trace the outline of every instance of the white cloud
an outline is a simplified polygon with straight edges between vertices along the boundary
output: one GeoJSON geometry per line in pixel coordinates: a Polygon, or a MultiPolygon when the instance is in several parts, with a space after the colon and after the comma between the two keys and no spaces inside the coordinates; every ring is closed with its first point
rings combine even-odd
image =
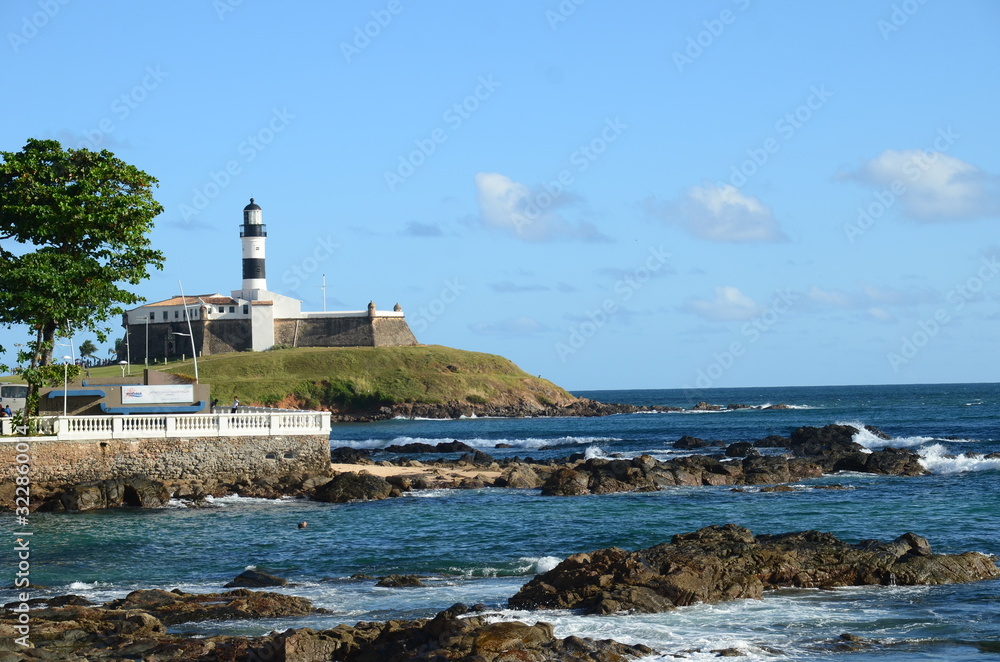
{"type": "Polygon", "coordinates": [[[774,217],[771,209],[757,198],[743,193],[734,186],[726,184],[718,185],[707,182],[702,185],[688,188],[681,200],[659,204],[652,200],[647,200],[645,206],[648,213],[665,221],[683,226],[694,235],[714,241],[735,242],[756,242],[783,241],[787,239],[774,217]]]}
{"type": "Polygon", "coordinates": [[[506,232],[519,239],[526,241],[547,241],[557,239],[574,239],[588,241],[610,241],[608,237],[600,233],[593,224],[583,221],[572,223],[554,211],[575,199],[565,192],[554,195],[543,189],[537,191],[502,174],[480,172],[475,175],[476,196],[483,225],[506,232]]]}
{"type": "Polygon", "coordinates": [[[885,200],[879,199],[885,206],[891,206],[898,200],[900,211],[904,216],[923,222],[942,222],[972,219],[1000,215],[1000,178],[985,172],[971,164],[941,152],[929,152],[917,149],[907,150],[888,149],[864,163],[857,171],[839,174],[841,179],[849,179],[877,187],[885,200]]]}
{"type": "Polygon", "coordinates": [[[734,286],[723,286],[714,288],[715,296],[711,299],[691,299],[684,305],[684,309],[704,318],[716,321],[729,321],[750,319],[760,314],[761,310],[760,306],[734,286]]]}

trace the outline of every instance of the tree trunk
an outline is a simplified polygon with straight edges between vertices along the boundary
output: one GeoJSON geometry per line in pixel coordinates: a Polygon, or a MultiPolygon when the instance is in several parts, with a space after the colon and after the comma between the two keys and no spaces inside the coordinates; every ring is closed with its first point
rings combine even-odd
{"type": "Polygon", "coordinates": [[[54,346],[55,335],[58,325],[56,321],[48,321],[41,327],[42,339],[42,346],[40,366],[52,365],[52,361],[54,346]]]}

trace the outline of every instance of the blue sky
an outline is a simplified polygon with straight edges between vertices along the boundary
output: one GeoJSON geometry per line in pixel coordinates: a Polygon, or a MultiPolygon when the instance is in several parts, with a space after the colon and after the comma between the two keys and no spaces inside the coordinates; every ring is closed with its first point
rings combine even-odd
{"type": "MultiPolygon", "coordinates": [[[[447,4],[392,0],[278,5],[251,0],[187,0],[159,3],[9,0],[0,9],[6,100],[0,150],[18,151],[30,136],[109,150],[160,179],[154,244],[166,253],[166,267],[137,289],[149,301],[189,293],[229,292],[241,285],[240,210],[254,195],[268,226],[268,288],[303,299],[307,310],[322,310],[322,274],[331,310],[402,305],[420,342],[499,354],[570,389],[997,381],[996,339],[1000,330],[1000,154],[996,128],[1000,74],[1000,4],[986,1],[692,2],[565,0],[447,4]]],[[[6,348],[25,337],[22,329],[0,332],[6,348]]]]}

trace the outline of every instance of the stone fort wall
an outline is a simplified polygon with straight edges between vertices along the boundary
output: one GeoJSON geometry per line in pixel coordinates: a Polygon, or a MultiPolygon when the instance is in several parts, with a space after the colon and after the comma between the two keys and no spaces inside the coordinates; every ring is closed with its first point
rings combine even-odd
{"type": "MultiPolygon", "coordinates": [[[[403,317],[359,317],[299,318],[274,320],[274,343],[296,347],[376,347],[417,345],[417,340],[403,317]]],[[[192,320],[192,329],[196,347],[201,347],[201,356],[249,350],[252,346],[251,323],[249,319],[192,320]]],[[[186,322],[159,322],[148,325],[148,343],[150,364],[156,359],[175,358],[191,355],[191,343],[189,337],[170,334],[187,333],[186,322]]],[[[145,359],[147,328],[145,324],[130,324],[128,330],[132,363],[142,363],[145,359]]]]}
{"type": "Polygon", "coordinates": [[[22,438],[4,438],[0,443],[0,449],[5,459],[0,465],[0,482],[13,483],[17,465],[14,461],[17,444],[29,443],[29,451],[32,483],[76,483],[144,475],[158,481],[203,481],[212,479],[222,482],[231,482],[281,476],[291,473],[315,473],[328,474],[330,470],[329,435],[312,435],[131,439],[63,441],[36,437],[22,438]]]}

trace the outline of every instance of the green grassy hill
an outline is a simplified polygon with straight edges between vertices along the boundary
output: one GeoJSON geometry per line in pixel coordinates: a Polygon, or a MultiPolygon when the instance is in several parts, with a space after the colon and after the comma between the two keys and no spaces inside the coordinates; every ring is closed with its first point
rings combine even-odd
{"type": "MultiPolygon", "coordinates": [[[[236,396],[245,404],[251,404],[330,409],[342,413],[365,413],[386,406],[408,403],[435,405],[450,403],[499,406],[530,407],[568,404],[576,399],[563,389],[545,380],[529,375],[504,357],[437,346],[373,348],[303,348],[224,354],[199,358],[199,381],[211,384],[213,398],[226,405],[236,396]]],[[[160,367],[167,371],[194,377],[191,360],[160,367]]]]}

